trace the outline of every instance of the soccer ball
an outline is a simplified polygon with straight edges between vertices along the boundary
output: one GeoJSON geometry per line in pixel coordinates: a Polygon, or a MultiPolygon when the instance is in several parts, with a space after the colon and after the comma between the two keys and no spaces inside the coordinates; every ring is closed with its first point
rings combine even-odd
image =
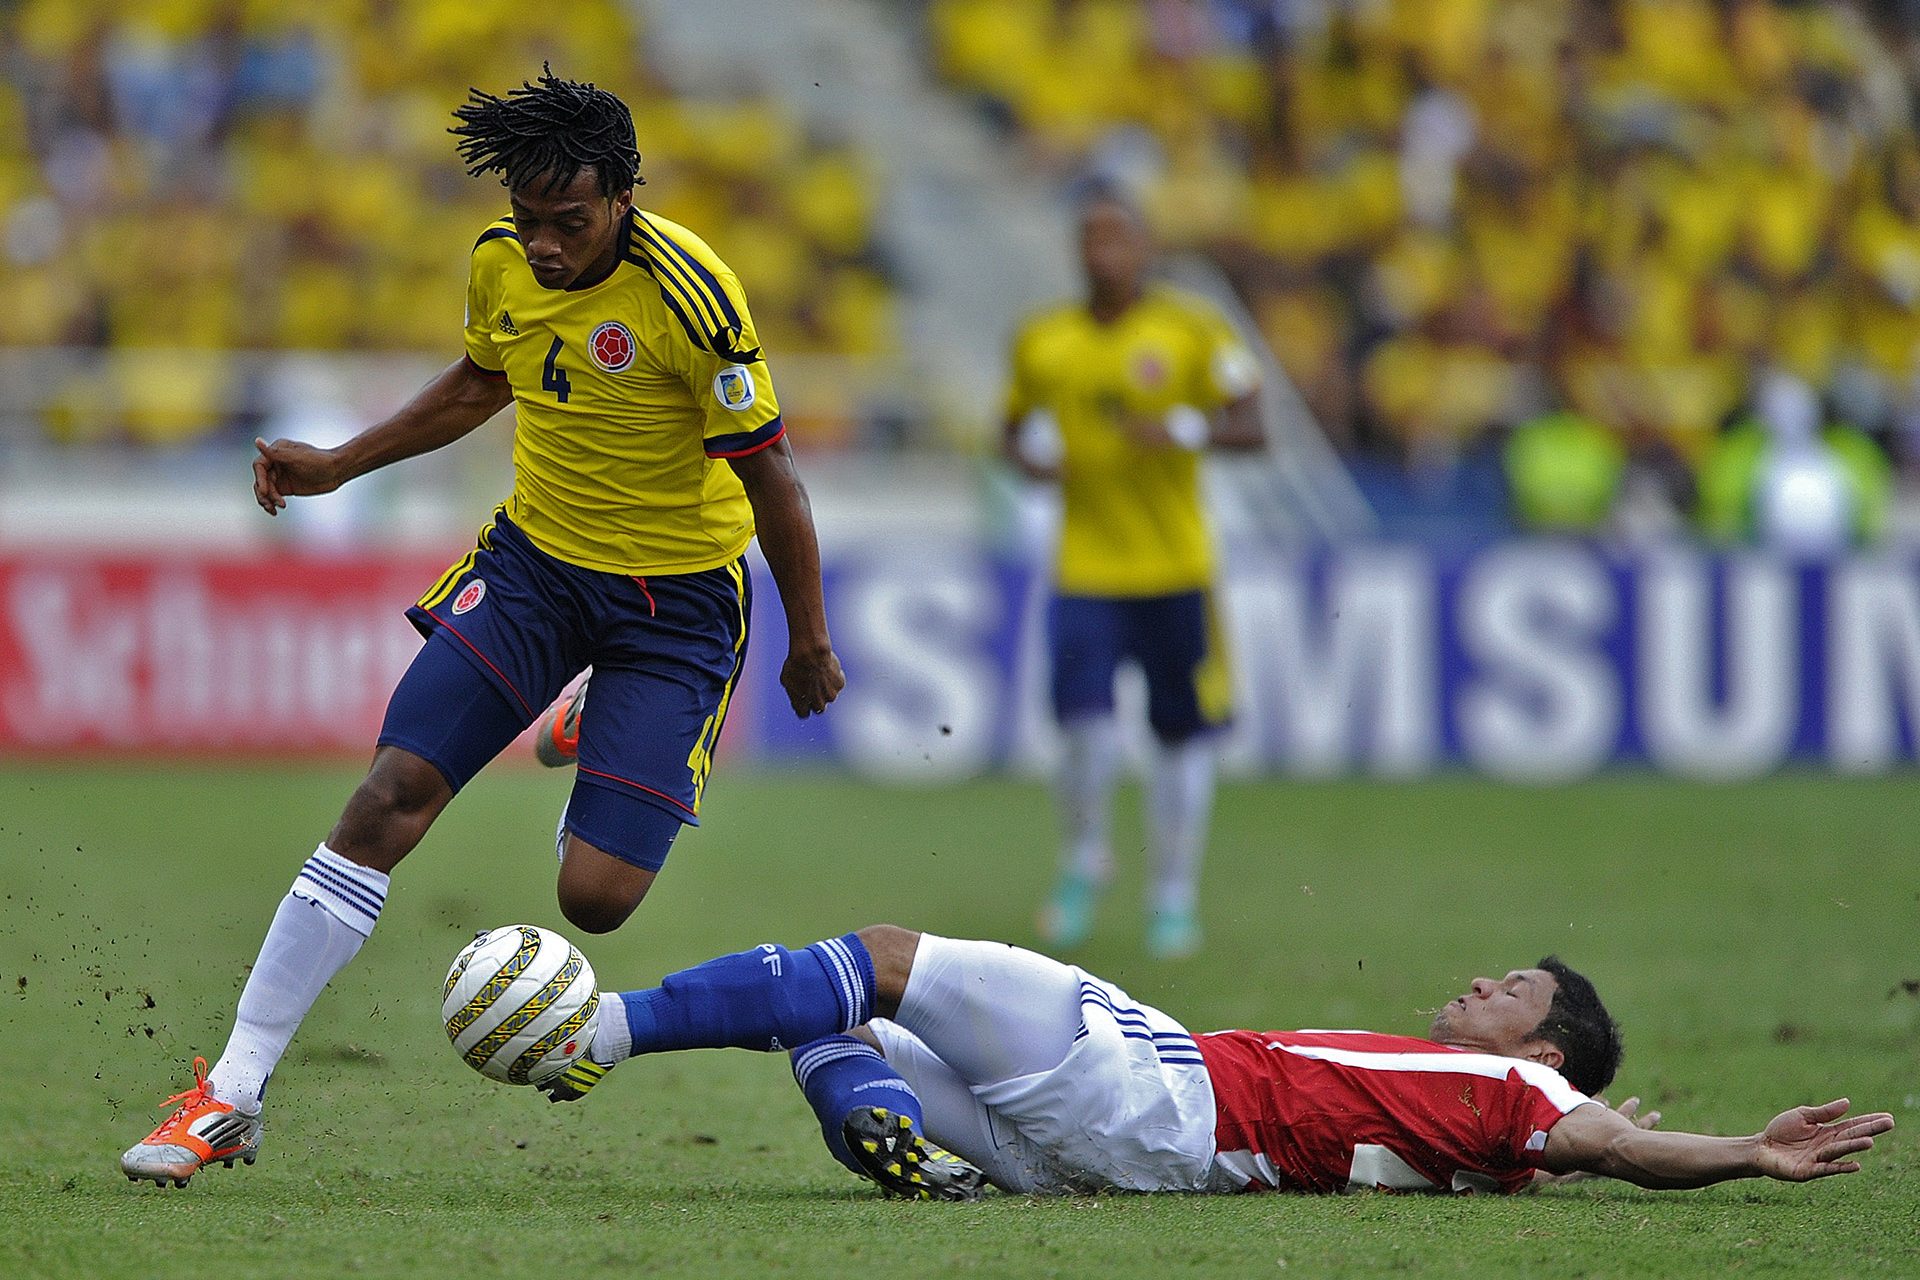
{"type": "Polygon", "coordinates": [[[586,1053],[595,1029],[599,1002],[594,973],[582,953],[558,933],[532,925],[509,925],[479,934],[454,960],[444,985],[443,1023],[453,1045],[467,1063],[488,1078],[512,1084],[538,1084],[559,1074],[586,1053]]]}

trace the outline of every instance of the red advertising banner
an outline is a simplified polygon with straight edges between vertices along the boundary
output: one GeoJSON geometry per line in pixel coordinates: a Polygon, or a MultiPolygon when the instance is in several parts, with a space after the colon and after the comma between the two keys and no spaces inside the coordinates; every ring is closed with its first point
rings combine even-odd
{"type": "Polygon", "coordinates": [[[401,611],[439,576],[454,556],[110,556],[40,554],[0,556],[0,752],[15,754],[113,750],[283,754],[371,750],[391,690],[421,642],[401,611]]]}

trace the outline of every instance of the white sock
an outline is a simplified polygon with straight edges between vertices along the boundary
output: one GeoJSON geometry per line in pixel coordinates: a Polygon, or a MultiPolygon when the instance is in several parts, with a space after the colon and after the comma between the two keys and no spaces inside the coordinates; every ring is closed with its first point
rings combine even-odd
{"type": "Polygon", "coordinates": [[[619,992],[603,991],[599,993],[599,1006],[596,1014],[594,1038],[586,1055],[591,1061],[608,1066],[615,1065],[632,1056],[631,1031],[627,1021],[624,1003],[619,992]]]}
{"type": "Polygon", "coordinates": [[[214,1096],[244,1112],[258,1112],[265,1084],[304,1017],[328,982],[353,958],[378,919],[389,884],[389,876],[350,861],[321,844],[303,866],[279,906],[241,996],[230,1041],[208,1078],[214,1096]]]}
{"type": "Polygon", "coordinates": [[[1155,859],[1150,905],[1155,912],[1177,913],[1192,912],[1196,902],[1200,869],[1207,836],[1214,785],[1215,757],[1212,742],[1202,739],[1161,748],[1148,787],[1148,807],[1155,859]]]}
{"type": "Polygon", "coordinates": [[[1112,858],[1109,835],[1112,798],[1120,762],[1120,742],[1116,720],[1110,715],[1080,716],[1062,726],[1066,749],[1057,780],[1057,799],[1062,825],[1064,871],[1103,884],[1112,874],[1112,858]]]}

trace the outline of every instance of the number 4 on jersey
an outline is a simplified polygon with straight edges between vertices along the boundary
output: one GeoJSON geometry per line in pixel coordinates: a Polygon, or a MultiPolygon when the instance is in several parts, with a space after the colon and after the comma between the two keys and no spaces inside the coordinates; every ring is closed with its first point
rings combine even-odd
{"type": "Polygon", "coordinates": [[[570,393],[570,383],[564,370],[559,367],[558,359],[563,349],[563,340],[556,335],[546,356],[543,374],[543,388],[555,393],[557,402],[563,404],[568,401],[570,393]]]}

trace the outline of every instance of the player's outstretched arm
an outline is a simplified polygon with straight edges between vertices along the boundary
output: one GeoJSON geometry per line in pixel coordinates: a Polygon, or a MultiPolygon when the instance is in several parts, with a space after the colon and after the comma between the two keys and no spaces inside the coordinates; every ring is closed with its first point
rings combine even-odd
{"type": "Polygon", "coordinates": [[[1213,426],[1208,443],[1211,449],[1235,452],[1247,452],[1265,449],[1267,441],[1262,418],[1259,393],[1253,392],[1231,401],[1223,408],[1213,426]]]}
{"type": "Polygon", "coordinates": [[[397,412],[335,449],[322,449],[297,441],[281,439],[269,444],[257,438],[253,470],[255,499],[270,516],[286,506],[288,497],[329,493],[358,476],[394,462],[438,449],[466,435],[493,416],[510,401],[513,395],[505,377],[486,374],[464,356],[431,381],[397,412]]]}
{"type": "Polygon", "coordinates": [[[757,534],[780,595],[788,625],[789,649],[780,677],[797,717],[822,713],[844,687],[845,678],[831,644],[827,626],[817,540],[808,499],[800,481],[789,444],[783,436],[766,448],[728,460],[742,483],[754,513],[757,534]]]}
{"type": "MultiPolygon", "coordinates": [[[[1658,1110],[1640,1111],[1641,1101],[1637,1096],[1630,1096],[1613,1111],[1640,1129],[1651,1129],[1657,1125],[1662,1116],[1658,1110]]],[[[1537,1190],[1546,1187],[1591,1179],[1599,1175],[1582,1170],[1556,1174],[1540,1169],[1536,1174],[1530,1189],[1537,1190]]],[[[1603,1098],[1595,1098],[1595,1102],[1603,1106],[1607,1105],[1603,1098]]]]}
{"type": "Polygon", "coordinates": [[[1257,393],[1249,393],[1230,402],[1218,410],[1204,411],[1183,404],[1160,416],[1133,415],[1125,420],[1125,428],[1136,443],[1148,448],[1249,452],[1264,449],[1266,440],[1257,393]]]}
{"type": "Polygon", "coordinates": [[[1744,1177],[1767,1177],[1797,1182],[1859,1171],[1859,1162],[1848,1158],[1871,1150],[1874,1138],[1894,1128],[1893,1116],[1880,1112],[1842,1120],[1850,1104],[1844,1098],[1820,1106],[1794,1108],[1776,1117],[1761,1133],[1745,1137],[1722,1137],[1638,1128],[1631,1119],[1597,1104],[1581,1105],[1552,1128],[1542,1158],[1550,1173],[1585,1172],[1619,1179],[1652,1189],[1686,1189],[1744,1177]]]}

